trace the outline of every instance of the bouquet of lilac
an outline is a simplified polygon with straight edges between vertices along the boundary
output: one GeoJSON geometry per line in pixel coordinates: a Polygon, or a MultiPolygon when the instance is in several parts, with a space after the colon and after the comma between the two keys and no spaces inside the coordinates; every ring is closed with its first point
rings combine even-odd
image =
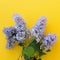
{"type": "MultiPolygon", "coordinates": [[[[50,51],[51,46],[56,42],[56,35],[54,34],[49,33],[48,35],[44,35],[45,25],[46,27],[46,21],[47,19],[43,16],[39,19],[37,23],[35,24],[31,30],[30,30],[26,27],[26,23],[25,23],[23,18],[17,14],[16,13],[13,17],[13,18],[15,22],[16,23],[14,27],[13,27],[4,28],[3,32],[6,34],[7,38],[7,42],[6,47],[9,49],[13,48],[14,46],[18,44],[19,46],[23,46],[22,55],[24,56],[25,60],[41,60],[41,56],[45,55],[46,53],[46,52],[50,51]],[[27,40],[30,39],[30,42],[26,43],[26,39],[27,40]]],[[[17,59],[19,60],[19,58],[17,59]]]]}

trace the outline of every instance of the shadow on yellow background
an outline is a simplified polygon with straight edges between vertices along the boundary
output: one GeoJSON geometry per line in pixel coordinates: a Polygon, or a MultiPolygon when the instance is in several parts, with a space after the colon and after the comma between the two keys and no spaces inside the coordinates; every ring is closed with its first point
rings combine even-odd
{"type": "MultiPolygon", "coordinates": [[[[60,60],[60,0],[0,0],[0,60],[17,60],[19,56],[20,54],[21,56],[22,48],[23,47],[16,46],[13,48],[9,50],[8,50],[5,48],[6,44],[6,37],[2,31],[4,27],[13,26],[15,25],[13,24],[15,24],[13,19],[12,18],[13,14],[17,13],[21,15],[25,20],[28,28],[31,29],[32,29],[32,27],[36,22],[38,18],[42,16],[46,16],[48,18],[46,27],[45,34],[49,33],[47,32],[56,33],[58,38],[57,37],[57,42],[55,43],[51,49],[51,52],[47,53],[48,54],[44,56],[43,55],[42,60],[60,60]]],[[[20,60],[22,60],[21,57],[20,60]]]]}

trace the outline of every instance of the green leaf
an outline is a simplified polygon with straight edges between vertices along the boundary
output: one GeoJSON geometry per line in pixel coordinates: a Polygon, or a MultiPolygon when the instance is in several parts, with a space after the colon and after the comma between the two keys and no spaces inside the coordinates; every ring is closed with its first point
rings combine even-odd
{"type": "MultiPolygon", "coordinates": [[[[39,56],[41,57],[43,55],[47,54],[43,52],[40,48],[41,43],[38,43],[36,42],[35,38],[32,39],[32,40],[27,47],[23,48],[23,51],[22,52],[23,52],[23,55],[25,56],[25,60],[29,60],[30,59],[30,60],[35,60],[30,58],[30,57],[34,56],[35,52],[39,52],[39,56]],[[25,55],[26,55],[26,56],[25,55]]],[[[41,59],[38,59],[38,60],[41,60],[41,59]]],[[[37,59],[36,59],[37,60],[37,59]]]]}
{"type": "Polygon", "coordinates": [[[28,56],[33,56],[35,52],[34,48],[30,46],[23,49],[23,54],[27,55],[28,56]]]}
{"type": "Polygon", "coordinates": [[[38,43],[37,44],[36,40],[34,40],[28,45],[33,47],[35,51],[39,52],[39,54],[40,56],[45,55],[47,54],[43,52],[40,48],[41,43],[40,42],[38,43]]]}

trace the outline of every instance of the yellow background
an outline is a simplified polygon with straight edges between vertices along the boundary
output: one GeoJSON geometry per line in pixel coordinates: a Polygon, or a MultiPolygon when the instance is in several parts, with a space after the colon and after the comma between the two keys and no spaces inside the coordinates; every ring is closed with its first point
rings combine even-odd
{"type": "MultiPolygon", "coordinates": [[[[13,14],[18,13],[19,14],[24,18],[28,28],[31,29],[32,27],[36,22],[38,18],[42,16],[46,16],[48,18],[45,32],[47,34],[49,32],[58,34],[57,35],[57,41],[53,46],[51,49],[51,52],[47,53],[48,54],[44,56],[43,55],[42,60],[60,60],[60,0],[0,0],[0,60],[17,60],[19,56],[20,54],[21,56],[22,48],[23,47],[16,46],[13,48],[9,50],[8,50],[5,48],[6,44],[6,37],[4,33],[2,31],[4,27],[13,26],[15,25],[13,24],[15,24],[13,19],[12,18],[13,14]]],[[[20,60],[22,60],[21,57],[20,60]]]]}

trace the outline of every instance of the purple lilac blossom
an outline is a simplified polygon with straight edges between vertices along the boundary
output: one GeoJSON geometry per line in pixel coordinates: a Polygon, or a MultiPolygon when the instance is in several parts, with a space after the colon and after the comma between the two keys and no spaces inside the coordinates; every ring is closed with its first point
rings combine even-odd
{"type": "Polygon", "coordinates": [[[14,19],[16,24],[15,27],[18,32],[23,31],[27,30],[26,29],[26,23],[25,23],[23,18],[17,14],[16,14],[13,16],[13,20],[14,19]]]}
{"type": "Polygon", "coordinates": [[[5,33],[7,37],[13,37],[11,36],[16,35],[16,29],[13,27],[7,27],[9,28],[4,28],[3,32],[5,33]]]}
{"type": "Polygon", "coordinates": [[[32,32],[33,36],[37,37],[36,38],[36,41],[39,42],[42,38],[44,35],[44,33],[46,22],[47,19],[45,17],[41,17],[38,21],[34,27],[33,25],[32,32]]]}
{"type": "Polygon", "coordinates": [[[11,48],[15,46],[16,44],[16,40],[12,37],[9,38],[8,36],[7,41],[6,48],[10,49],[11,48]]]}
{"type": "Polygon", "coordinates": [[[7,37],[7,42],[6,46],[8,49],[13,47],[15,44],[15,40],[14,36],[16,36],[16,32],[17,33],[15,28],[13,27],[7,27],[9,28],[4,28],[4,30],[3,30],[7,37]]]}
{"type": "Polygon", "coordinates": [[[46,35],[42,41],[42,45],[40,47],[41,49],[44,45],[45,50],[46,50],[50,49],[52,45],[56,42],[56,35],[54,34],[48,34],[47,37],[46,35]]]}
{"type": "Polygon", "coordinates": [[[16,25],[24,24],[25,25],[24,19],[20,16],[18,14],[14,14],[13,17],[14,21],[15,19],[16,25]]]}
{"type": "Polygon", "coordinates": [[[16,38],[17,40],[21,42],[22,41],[26,39],[26,35],[28,34],[26,34],[28,29],[26,27],[26,23],[25,23],[23,18],[17,14],[16,13],[13,17],[13,19],[14,19],[16,24],[15,27],[17,31],[16,38]]]}

